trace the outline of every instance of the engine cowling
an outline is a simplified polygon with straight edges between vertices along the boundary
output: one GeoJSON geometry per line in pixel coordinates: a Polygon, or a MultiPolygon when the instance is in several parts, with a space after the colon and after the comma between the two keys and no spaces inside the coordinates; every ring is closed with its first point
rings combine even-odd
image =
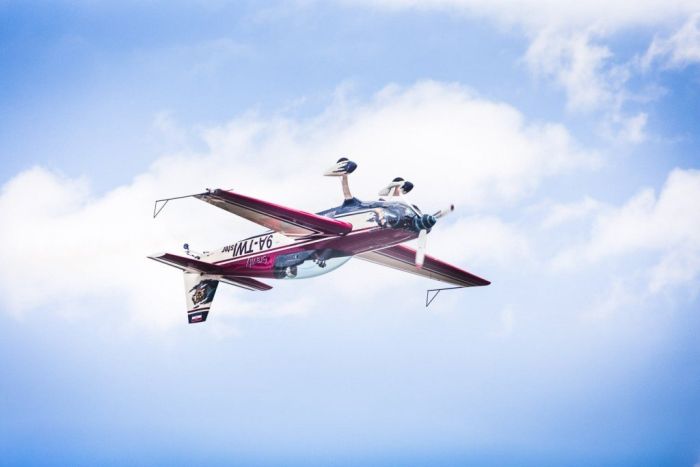
{"type": "Polygon", "coordinates": [[[437,219],[435,216],[428,214],[424,214],[421,216],[416,216],[414,219],[414,226],[418,231],[423,230],[430,230],[437,223],[437,219]]]}

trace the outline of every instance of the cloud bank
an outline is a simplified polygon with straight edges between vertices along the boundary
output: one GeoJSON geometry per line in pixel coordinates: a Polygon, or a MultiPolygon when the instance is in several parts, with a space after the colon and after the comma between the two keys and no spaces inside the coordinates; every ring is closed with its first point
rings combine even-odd
{"type": "MultiPolygon", "coordinates": [[[[267,118],[253,114],[243,115],[222,126],[202,129],[199,134],[207,149],[199,152],[186,150],[156,160],[148,171],[135,177],[132,182],[101,195],[92,194],[87,180],[69,178],[38,166],[18,174],[1,188],[0,203],[2,222],[0,260],[5,266],[0,274],[1,307],[18,317],[34,309],[53,310],[71,316],[77,301],[94,300],[103,309],[115,308],[133,321],[166,327],[182,321],[182,294],[180,273],[145,259],[147,254],[166,249],[177,251],[185,240],[198,249],[213,248],[256,231],[257,227],[191,199],[169,208],[155,221],[150,217],[153,199],[198,192],[207,187],[223,187],[308,210],[320,210],[341,200],[337,180],[324,179],[318,175],[340,155],[349,155],[361,165],[352,179],[353,191],[361,198],[373,198],[386,182],[399,174],[417,184],[411,200],[429,210],[453,201],[465,214],[498,206],[510,206],[529,198],[546,177],[597,165],[597,154],[581,150],[563,125],[527,121],[518,110],[509,105],[484,99],[463,87],[448,83],[422,82],[406,88],[387,86],[365,103],[339,99],[314,118],[295,120],[279,116],[267,118]]],[[[503,261],[504,251],[526,257],[527,243],[498,218],[482,217],[458,218],[452,229],[446,227],[445,234],[454,236],[467,224],[480,240],[476,243],[455,241],[457,258],[475,247],[479,263],[503,261]]],[[[232,289],[219,294],[243,301],[256,299],[232,289]]],[[[244,303],[239,308],[251,314],[256,306],[244,303]]],[[[170,137],[175,127],[168,125],[170,137]]]]}
{"type": "MultiPolygon", "coordinates": [[[[671,172],[658,195],[651,189],[644,189],[632,197],[623,206],[603,208],[593,222],[589,238],[585,243],[571,246],[556,257],[553,262],[557,267],[570,268],[580,267],[581,263],[592,264],[612,259],[633,255],[653,254],[653,265],[646,270],[647,293],[657,293],[668,287],[680,285],[692,285],[700,274],[700,207],[697,202],[700,197],[700,171],[675,169],[671,172]]],[[[581,210],[588,210],[594,202],[589,201],[581,206],[581,210]]]]}
{"type": "MultiPolygon", "coordinates": [[[[537,204],[534,194],[547,178],[599,167],[599,154],[581,148],[562,124],[527,121],[515,107],[481,98],[468,89],[451,83],[421,82],[409,87],[387,86],[365,102],[341,96],[315,117],[304,119],[244,114],[223,125],[198,130],[206,150],[187,150],[161,157],[130,183],[99,195],[92,193],[87,179],[72,179],[38,166],[22,172],[5,184],[0,193],[2,220],[0,261],[7,266],[0,273],[1,308],[18,318],[33,310],[52,310],[69,317],[76,315],[75,302],[94,301],[96,309],[120,312],[131,322],[164,328],[181,322],[183,301],[179,272],[147,260],[146,255],[161,250],[178,251],[185,241],[197,249],[215,248],[258,231],[258,227],[191,199],[169,207],[155,220],[151,219],[153,199],[198,192],[207,187],[224,187],[310,211],[320,210],[341,201],[337,180],[320,178],[320,172],[340,155],[348,155],[361,164],[350,183],[358,197],[370,200],[389,179],[401,175],[417,184],[410,200],[428,210],[452,202],[458,206],[457,214],[430,237],[429,252],[470,267],[519,269],[549,262],[558,270],[587,270],[606,258],[652,253],[656,259],[644,271],[648,293],[656,293],[670,285],[686,285],[696,278],[700,269],[700,215],[693,200],[700,198],[700,177],[695,170],[674,170],[657,198],[652,190],[643,190],[620,207],[612,207],[587,196],[581,203],[546,205],[544,218],[526,218],[513,222],[499,217],[497,213],[537,204]],[[556,232],[574,220],[590,226],[590,235],[584,243],[556,232]],[[556,250],[544,246],[542,235],[558,237],[556,250]]],[[[281,314],[306,314],[313,305],[284,294],[288,285],[273,281],[274,290],[263,297],[233,288],[224,288],[216,300],[224,315],[249,316],[273,308],[281,314]]],[[[396,281],[381,271],[354,266],[343,272],[349,280],[372,282],[361,299],[326,280],[325,285],[351,300],[365,300],[396,281]]],[[[179,131],[176,125],[168,125],[168,134],[179,131]]],[[[402,284],[417,280],[406,275],[402,284]]],[[[161,123],[162,115],[155,116],[155,126],[161,123]]]]}

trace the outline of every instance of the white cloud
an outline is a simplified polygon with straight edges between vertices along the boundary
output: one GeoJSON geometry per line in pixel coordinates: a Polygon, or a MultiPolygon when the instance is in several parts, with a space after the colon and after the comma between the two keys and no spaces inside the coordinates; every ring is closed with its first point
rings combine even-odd
{"type": "Polygon", "coordinates": [[[648,116],[646,112],[639,112],[631,116],[623,109],[629,100],[644,101],[653,100],[656,94],[648,90],[638,95],[633,95],[627,90],[626,85],[634,70],[634,60],[617,65],[613,64],[613,54],[608,47],[601,43],[602,35],[590,29],[582,31],[567,31],[544,29],[535,35],[524,56],[524,61],[535,76],[542,76],[551,80],[566,93],[566,110],[573,112],[601,112],[604,116],[599,125],[601,134],[615,141],[637,144],[646,140],[647,136],[645,132],[648,116]]]}
{"type": "Polygon", "coordinates": [[[683,170],[677,169],[671,172],[657,199],[652,189],[644,190],[634,197],[618,210],[601,218],[595,228],[593,240],[589,249],[590,255],[595,258],[624,253],[646,248],[664,249],[688,242],[689,246],[700,246],[700,207],[696,201],[700,198],[700,172],[695,170],[683,170]]]}
{"type": "MultiPolygon", "coordinates": [[[[424,82],[407,89],[389,85],[367,103],[334,105],[317,118],[302,122],[279,119],[267,122],[252,116],[206,132],[205,139],[215,154],[252,154],[245,159],[256,158],[256,166],[293,184],[297,183],[284,172],[301,165],[325,167],[330,159],[343,154],[358,155],[361,169],[353,179],[353,187],[360,196],[373,196],[393,177],[402,176],[414,182],[418,188],[410,195],[424,207],[439,207],[450,201],[460,206],[475,207],[495,201],[500,203],[516,200],[531,192],[543,177],[576,168],[597,166],[597,155],[579,150],[566,129],[558,124],[525,123],[523,115],[511,106],[482,99],[459,85],[424,82]],[[280,163],[279,154],[285,154],[290,162],[280,163]],[[445,199],[445,189],[451,187],[450,197],[445,199]]],[[[289,192],[297,192],[290,186],[289,192]]]]}
{"type": "Polygon", "coordinates": [[[482,16],[507,25],[520,25],[530,30],[555,26],[559,28],[585,28],[593,25],[609,29],[615,29],[634,26],[653,25],[683,17],[698,10],[698,3],[694,0],[644,0],[636,2],[621,0],[558,1],[544,0],[518,0],[507,2],[496,2],[485,0],[381,0],[377,1],[357,0],[345,0],[344,3],[355,4],[363,4],[390,9],[439,9],[477,16],[482,16]]]}
{"type": "Polygon", "coordinates": [[[343,3],[363,5],[390,10],[408,9],[421,10],[441,10],[473,17],[483,17],[501,25],[521,28],[530,41],[523,59],[535,76],[548,78],[566,93],[566,109],[579,112],[602,112],[600,132],[616,141],[636,144],[644,141],[647,113],[638,111],[632,115],[624,108],[630,100],[649,100],[654,97],[647,89],[642,96],[635,96],[627,87],[630,78],[639,71],[637,56],[628,59],[615,57],[603,40],[624,29],[672,26],[692,16],[675,35],[668,39],[655,39],[642,62],[648,66],[657,56],[667,57],[667,66],[681,66],[700,59],[700,30],[698,26],[700,14],[700,4],[694,0],[649,0],[638,2],[629,2],[621,0],[572,2],[543,0],[519,0],[511,2],[492,2],[481,0],[381,0],[377,2],[347,0],[343,3]]]}
{"type": "Polygon", "coordinates": [[[468,216],[458,220],[446,227],[436,228],[429,238],[428,243],[429,252],[438,256],[452,259],[452,260],[478,266],[499,266],[518,263],[532,259],[532,252],[527,238],[519,231],[515,225],[510,225],[493,216],[468,216]]]}
{"type": "Polygon", "coordinates": [[[612,122],[617,125],[617,138],[623,141],[634,143],[640,143],[645,141],[647,137],[645,130],[648,119],[648,114],[644,112],[639,112],[636,116],[624,116],[617,114],[613,114],[612,118],[612,122]]]}
{"type": "Polygon", "coordinates": [[[604,66],[612,54],[607,47],[592,43],[591,33],[587,31],[574,33],[549,30],[542,30],[532,41],[525,55],[525,61],[533,72],[552,78],[561,87],[567,92],[567,107],[571,110],[594,110],[609,103],[613,98],[613,92],[610,82],[603,73],[604,66]]]}
{"type": "Polygon", "coordinates": [[[587,195],[582,201],[573,203],[559,203],[551,204],[545,207],[547,211],[545,219],[542,222],[542,226],[547,229],[552,228],[574,221],[584,219],[601,208],[603,204],[587,195]]]}
{"type": "Polygon", "coordinates": [[[650,272],[649,289],[655,293],[669,285],[687,283],[695,279],[700,273],[700,206],[697,202],[700,197],[700,171],[675,169],[669,175],[658,197],[651,188],[643,190],[619,208],[610,208],[599,215],[594,224],[589,240],[584,244],[565,250],[554,261],[555,266],[572,268],[578,265],[600,261],[608,258],[631,254],[656,253],[660,258],[650,272]]]}
{"type": "MultiPolygon", "coordinates": [[[[74,302],[91,300],[98,304],[94,311],[115,308],[134,321],[165,327],[184,320],[181,273],[146,259],[147,254],[164,250],[178,251],[184,240],[199,250],[221,245],[259,230],[256,226],[192,199],[167,208],[156,221],[151,218],[153,199],[198,192],[207,187],[223,187],[309,210],[319,210],[341,200],[337,180],[320,178],[320,172],[341,155],[349,155],[361,165],[352,179],[353,190],[360,198],[371,198],[390,179],[400,174],[417,184],[409,199],[429,210],[453,201],[463,210],[513,203],[528,197],[545,177],[595,165],[595,155],[579,150],[563,125],[527,122],[512,106],[486,100],[457,85],[427,82],[406,88],[389,86],[366,103],[336,102],[317,117],[302,121],[245,115],[223,126],[203,131],[202,136],[209,148],[203,155],[186,152],[162,158],[128,184],[100,196],[93,195],[85,181],[69,179],[39,167],[21,173],[4,185],[0,197],[0,261],[4,266],[0,274],[0,306],[18,316],[31,309],[69,310],[74,302]]],[[[511,228],[494,218],[474,217],[456,221],[455,227],[466,226],[473,230],[472,244],[479,249],[478,261],[499,261],[503,251],[518,252],[528,249],[511,228]]],[[[227,303],[223,295],[235,296],[244,314],[261,295],[224,286],[216,300],[227,303]]],[[[283,313],[296,314],[307,305],[285,307],[283,313]]],[[[268,301],[275,290],[264,294],[268,301]]]]}
{"type": "Polygon", "coordinates": [[[589,113],[594,112],[602,113],[603,117],[598,125],[599,132],[605,137],[618,142],[637,144],[647,140],[646,129],[648,114],[642,110],[632,115],[625,109],[629,102],[649,102],[659,96],[655,86],[647,86],[644,91],[630,92],[627,85],[633,75],[639,71],[636,57],[620,61],[603,42],[606,37],[606,31],[592,26],[582,29],[567,29],[545,28],[535,33],[524,56],[524,61],[534,76],[543,77],[552,81],[559,88],[563,90],[566,96],[566,109],[571,112],[589,113]]]}
{"type": "Polygon", "coordinates": [[[656,293],[660,291],[676,285],[688,284],[695,280],[700,270],[700,249],[696,248],[687,248],[681,246],[671,250],[664,255],[658,263],[650,270],[649,289],[650,293],[656,293]]]}
{"type": "Polygon", "coordinates": [[[681,68],[690,64],[700,62],[700,13],[691,16],[674,34],[667,38],[655,37],[645,54],[641,60],[642,67],[648,69],[654,61],[661,61],[663,65],[668,68],[681,68]]]}

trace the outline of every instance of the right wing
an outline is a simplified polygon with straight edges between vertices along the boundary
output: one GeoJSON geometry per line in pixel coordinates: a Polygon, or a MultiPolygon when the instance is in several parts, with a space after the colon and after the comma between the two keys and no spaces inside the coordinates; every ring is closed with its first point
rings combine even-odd
{"type": "Polygon", "coordinates": [[[371,262],[403,271],[462,287],[481,286],[489,285],[490,281],[486,280],[429,255],[425,256],[423,267],[418,269],[415,264],[415,250],[406,246],[400,245],[396,245],[391,247],[359,254],[355,257],[371,262]]]}
{"type": "Polygon", "coordinates": [[[352,224],[339,220],[286,207],[229,191],[218,189],[193,196],[220,208],[290,237],[297,237],[313,235],[343,235],[348,233],[353,229],[352,224]]]}

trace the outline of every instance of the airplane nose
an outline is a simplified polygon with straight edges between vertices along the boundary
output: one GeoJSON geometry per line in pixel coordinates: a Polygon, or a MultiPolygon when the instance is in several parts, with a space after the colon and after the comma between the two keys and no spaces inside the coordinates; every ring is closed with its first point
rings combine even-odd
{"type": "Polygon", "coordinates": [[[414,225],[417,231],[424,230],[428,230],[432,228],[436,224],[437,220],[435,216],[428,214],[424,214],[421,216],[416,216],[414,219],[414,225]]]}

